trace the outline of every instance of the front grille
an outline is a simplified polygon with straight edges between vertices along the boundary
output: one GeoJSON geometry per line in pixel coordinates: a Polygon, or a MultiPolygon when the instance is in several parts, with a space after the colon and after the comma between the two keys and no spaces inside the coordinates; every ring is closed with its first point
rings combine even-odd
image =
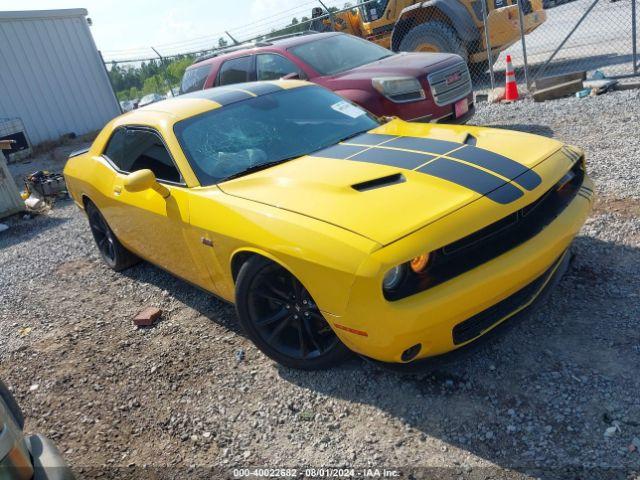
{"type": "Polygon", "coordinates": [[[427,78],[436,105],[441,106],[448,105],[469,95],[472,89],[471,77],[466,63],[462,62],[446,68],[429,74],[427,78]]]}
{"type": "Polygon", "coordinates": [[[508,315],[525,306],[535,299],[554,272],[559,262],[555,262],[546,272],[525,287],[503,300],[489,308],[458,324],[452,329],[453,343],[456,345],[462,344],[479,336],[491,327],[508,315]]]}
{"type": "Polygon", "coordinates": [[[391,301],[401,299],[436,286],[477,267],[524,243],[538,234],[557,217],[561,214],[578,193],[585,177],[581,160],[577,160],[568,174],[538,199],[525,207],[490,225],[472,234],[442,247],[431,254],[430,265],[424,275],[414,275],[408,279],[396,290],[385,293],[385,297],[391,301]]]}

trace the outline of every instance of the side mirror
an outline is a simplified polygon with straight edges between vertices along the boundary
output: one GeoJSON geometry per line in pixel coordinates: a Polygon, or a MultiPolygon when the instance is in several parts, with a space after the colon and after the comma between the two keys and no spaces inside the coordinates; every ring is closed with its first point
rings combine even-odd
{"type": "Polygon", "coordinates": [[[124,185],[127,190],[135,192],[143,191],[149,189],[153,189],[166,198],[170,195],[170,191],[165,187],[158,183],[154,173],[148,169],[143,169],[131,173],[126,176],[124,181],[124,185]]]}

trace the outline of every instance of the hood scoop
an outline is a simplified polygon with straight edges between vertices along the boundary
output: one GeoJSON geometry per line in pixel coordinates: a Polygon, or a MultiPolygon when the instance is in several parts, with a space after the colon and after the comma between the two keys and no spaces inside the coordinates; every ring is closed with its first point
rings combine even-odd
{"type": "Polygon", "coordinates": [[[465,139],[463,143],[467,145],[474,146],[476,146],[477,142],[477,138],[470,133],[467,133],[465,139]]]}
{"type": "Polygon", "coordinates": [[[377,189],[405,182],[406,178],[400,173],[390,175],[366,181],[355,184],[350,187],[360,192],[377,189]]]}

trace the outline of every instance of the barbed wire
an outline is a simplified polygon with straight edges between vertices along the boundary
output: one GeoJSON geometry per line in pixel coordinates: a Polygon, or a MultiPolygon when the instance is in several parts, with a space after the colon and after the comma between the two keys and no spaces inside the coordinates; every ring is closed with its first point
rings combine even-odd
{"type": "MultiPolygon", "coordinates": [[[[218,43],[221,37],[228,43],[233,43],[229,35],[242,43],[255,38],[269,35],[269,33],[293,26],[291,22],[293,18],[305,17],[311,18],[311,5],[320,7],[325,6],[329,8],[343,8],[346,2],[339,0],[325,0],[321,3],[316,0],[308,0],[294,7],[246,24],[213,34],[179,41],[145,47],[140,47],[128,49],[106,50],[102,52],[105,63],[139,63],[158,59],[157,50],[165,58],[174,58],[189,55],[197,55],[214,51],[219,48],[218,43]]],[[[302,25],[312,20],[295,24],[302,25]]]]}

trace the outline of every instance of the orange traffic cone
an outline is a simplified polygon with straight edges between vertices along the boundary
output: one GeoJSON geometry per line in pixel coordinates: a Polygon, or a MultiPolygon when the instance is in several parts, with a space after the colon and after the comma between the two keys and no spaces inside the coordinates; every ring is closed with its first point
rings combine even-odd
{"type": "Polygon", "coordinates": [[[512,63],[511,55],[507,55],[506,60],[507,64],[506,71],[506,82],[505,97],[505,101],[510,102],[519,100],[519,94],[517,85],[516,81],[515,72],[512,63]]]}

